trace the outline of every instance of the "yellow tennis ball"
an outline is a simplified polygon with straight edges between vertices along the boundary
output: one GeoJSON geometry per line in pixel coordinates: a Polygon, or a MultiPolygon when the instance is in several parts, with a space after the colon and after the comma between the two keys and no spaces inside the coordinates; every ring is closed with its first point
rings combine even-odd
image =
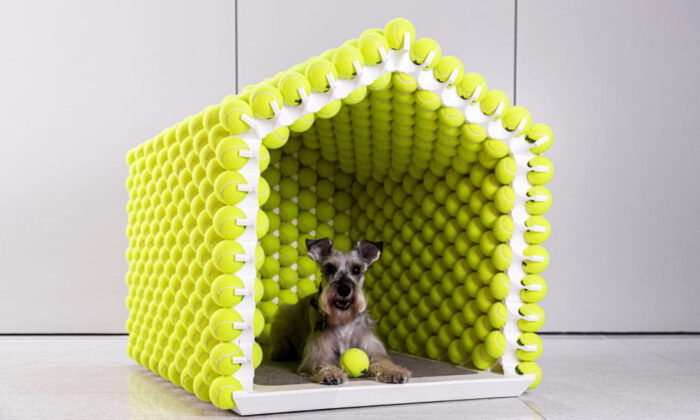
{"type": "Polygon", "coordinates": [[[507,310],[505,306],[502,302],[496,302],[492,304],[487,313],[487,317],[490,324],[493,328],[498,329],[502,328],[505,324],[507,320],[508,315],[507,310]]]}
{"type": "Polygon", "coordinates": [[[483,77],[477,73],[466,73],[463,77],[459,84],[457,86],[457,93],[462,99],[471,100],[474,102],[479,102],[486,96],[487,90],[487,84],[483,77]],[[472,98],[478,86],[481,87],[478,97],[472,98]]]}
{"type": "Polygon", "coordinates": [[[489,158],[496,159],[500,159],[508,155],[509,149],[507,144],[499,140],[489,138],[483,142],[483,151],[489,158]]]}
{"type": "Polygon", "coordinates": [[[242,317],[236,310],[228,308],[220,308],[212,314],[209,320],[209,326],[216,339],[220,341],[231,341],[239,336],[242,330],[235,328],[234,324],[243,321],[242,317]]]}
{"type": "Polygon", "coordinates": [[[282,95],[283,103],[288,106],[297,106],[303,103],[302,96],[298,93],[300,88],[308,96],[311,92],[311,87],[307,78],[301,73],[293,71],[287,71],[281,76],[278,83],[278,89],[281,95],[282,95]]]}
{"type": "Polygon", "coordinates": [[[231,240],[222,240],[213,248],[212,255],[213,261],[216,268],[223,273],[236,273],[243,265],[243,261],[236,261],[236,255],[243,255],[245,252],[243,247],[238,242],[231,240]]]}
{"type": "Polygon", "coordinates": [[[411,93],[417,89],[418,85],[417,81],[412,77],[404,73],[394,72],[392,78],[392,84],[396,90],[400,92],[411,93]]]}
{"type": "Polygon", "coordinates": [[[478,124],[472,123],[461,125],[460,130],[460,136],[464,143],[469,144],[480,144],[486,139],[487,135],[486,129],[482,126],[478,124]]]}
{"type": "Polygon", "coordinates": [[[486,354],[490,357],[494,359],[498,359],[504,354],[506,347],[506,341],[504,335],[500,331],[494,330],[489,333],[486,338],[484,342],[484,350],[486,354]]]}
{"type": "Polygon", "coordinates": [[[502,122],[504,128],[509,131],[513,131],[517,129],[523,119],[526,119],[526,124],[523,130],[519,135],[525,134],[529,129],[532,123],[532,119],[528,110],[521,106],[513,106],[505,113],[503,117],[502,122]]]}
{"type": "Polygon", "coordinates": [[[212,403],[218,408],[228,410],[234,408],[236,405],[233,398],[233,392],[244,390],[241,384],[238,380],[231,376],[220,376],[213,381],[209,388],[209,397],[212,403]]]}
{"type": "Polygon", "coordinates": [[[242,138],[234,136],[230,136],[221,140],[217,146],[216,151],[216,157],[219,164],[227,170],[235,171],[243,167],[249,158],[238,155],[240,150],[249,150],[248,146],[242,138]]]}
{"type": "Polygon", "coordinates": [[[349,105],[353,105],[357,104],[361,102],[365,99],[367,95],[367,91],[368,91],[366,86],[361,86],[352,92],[346,97],[342,99],[342,103],[349,105]]]}
{"type": "Polygon", "coordinates": [[[517,169],[516,162],[511,156],[507,156],[500,159],[495,168],[495,175],[498,181],[502,184],[510,184],[514,180],[517,169]]]}
{"type": "Polygon", "coordinates": [[[282,96],[279,90],[272,86],[263,84],[254,89],[251,94],[249,99],[249,103],[255,115],[260,118],[267,119],[273,118],[275,114],[274,111],[273,104],[275,104],[279,110],[283,106],[282,96]]]}
{"type": "Polygon", "coordinates": [[[552,179],[554,170],[552,162],[547,158],[543,156],[536,156],[528,161],[528,167],[533,168],[537,166],[543,167],[547,170],[543,172],[540,171],[530,170],[527,175],[528,182],[533,185],[542,185],[548,183],[552,179]]]}
{"type": "Polygon", "coordinates": [[[356,348],[350,348],[341,355],[340,361],[340,365],[347,374],[351,377],[360,377],[366,375],[370,362],[368,355],[363,350],[356,348]]]}
{"type": "Polygon", "coordinates": [[[238,185],[243,185],[247,184],[246,180],[240,173],[232,171],[224,171],[218,175],[214,183],[214,187],[215,193],[219,199],[226,204],[231,205],[236,205],[245,198],[246,192],[237,190],[238,185]]]}
{"type": "Polygon", "coordinates": [[[220,375],[231,375],[240,369],[240,363],[233,363],[233,357],[242,357],[244,356],[243,352],[238,345],[230,342],[223,342],[218,344],[214,347],[209,355],[209,363],[213,370],[220,375]]]}
{"type": "Polygon", "coordinates": [[[242,300],[242,296],[235,294],[235,290],[244,287],[242,280],[239,277],[232,274],[221,274],[212,282],[211,289],[212,296],[214,300],[219,306],[226,307],[232,307],[238,304],[242,300]]]}
{"type": "Polygon", "coordinates": [[[306,68],[306,77],[310,84],[311,89],[316,92],[327,92],[330,88],[329,76],[334,79],[338,79],[338,74],[334,65],[328,60],[321,58],[315,58],[309,62],[306,68]]]}
{"type": "Polygon", "coordinates": [[[489,284],[489,290],[492,296],[497,300],[501,300],[505,298],[508,294],[510,289],[510,281],[508,277],[505,273],[496,273],[492,278],[489,284]]]}
{"type": "Polygon", "coordinates": [[[542,216],[530,216],[525,222],[526,228],[531,228],[534,230],[526,230],[524,233],[524,237],[528,244],[540,244],[544,242],[549,238],[551,231],[551,224],[542,216]]]}
{"type": "Polygon", "coordinates": [[[318,118],[327,119],[331,118],[337,115],[341,108],[342,104],[340,100],[336,100],[331,102],[315,113],[318,118]]]}
{"type": "Polygon", "coordinates": [[[300,133],[308,130],[312,126],[315,119],[314,114],[306,114],[297,120],[289,126],[290,130],[296,133],[300,133]]]}
{"type": "Polygon", "coordinates": [[[431,51],[435,52],[434,56],[430,64],[424,68],[428,69],[432,69],[438,64],[442,56],[441,46],[434,40],[430,38],[421,38],[412,44],[411,53],[410,51],[411,60],[414,64],[419,65],[423,64],[431,51]]]}
{"type": "Polygon", "coordinates": [[[547,268],[549,264],[549,255],[546,249],[539,245],[529,245],[523,252],[525,259],[522,264],[523,268],[527,274],[539,274],[547,268]],[[538,259],[538,261],[527,260],[529,259],[526,257],[533,257],[538,259]]]}
{"type": "Polygon", "coordinates": [[[535,346],[537,350],[529,351],[521,349],[516,349],[516,357],[521,361],[531,362],[537,360],[540,356],[542,352],[543,348],[543,343],[541,338],[537,334],[533,333],[524,333],[519,336],[517,340],[517,344],[521,346],[535,346]]]}
{"type": "Polygon", "coordinates": [[[483,343],[477,345],[472,353],[472,362],[477,369],[484,370],[488,368],[493,365],[497,360],[489,356],[486,352],[484,344],[483,343]]]}
{"type": "Polygon", "coordinates": [[[380,53],[380,49],[383,49],[387,53],[389,49],[389,45],[386,39],[382,33],[375,30],[367,30],[361,34],[358,40],[358,46],[364,58],[367,65],[376,65],[381,63],[383,59],[380,53]]]}
{"type": "Polygon", "coordinates": [[[425,90],[418,90],[414,93],[416,106],[421,109],[428,111],[434,111],[440,108],[441,104],[441,101],[438,95],[432,92],[425,90]]]}
{"type": "Polygon", "coordinates": [[[492,254],[492,262],[495,268],[500,271],[506,271],[510,265],[512,260],[512,252],[510,246],[504,243],[497,245],[492,254]]]}
{"type": "Polygon", "coordinates": [[[338,75],[341,79],[354,79],[357,75],[357,70],[355,67],[355,62],[358,62],[360,66],[364,66],[364,58],[361,51],[357,48],[349,45],[346,45],[341,47],[334,52],[331,60],[337,71],[338,75]]]}
{"type": "Polygon", "coordinates": [[[219,109],[219,119],[226,130],[233,134],[239,134],[248,130],[249,125],[240,118],[244,115],[253,118],[253,111],[247,103],[239,99],[231,99],[223,102],[219,109]]]}
{"type": "Polygon", "coordinates": [[[540,215],[546,212],[552,206],[552,194],[545,186],[535,186],[527,190],[526,194],[528,198],[526,205],[527,212],[531,215],[540,215]],[[544,199],[545,201],[535,200],[535,197],[544,199]]]}
{"type": "Polygon", "coordinates": [[[539,123],[531,126],[527,133],[525,138],[527,142],[534,145],[539,140],[545,137],[547,137],[546,141],[543,140],[543,143],[538,146],[531,147],[531,152],[537,154],[543,153],[551,147],[553,140],[553,133],[551,128],[545,124],[539,123]]]}
{"type": "Polygon", "coordinates": [[[448,85],[451,86],[459,85],[463,77],[464,71],[464,66],[460,59],[453,56],[444,56],[433,70],[434,77],[441,83],[446,83],[454,71],[457,71],[457,76],[453,82],[448,85]]]}
{"type": "Polygon", "coordinates": [[[510,101],[505,92],[495,89],[487,92],[480,104],[481,111],[486,115],[493,115],[497,110],[500,105],[503,104],[503,109],[501,115],[502,116],[507,112],[510,106],[510,101]]]}
{"type": "Polygon", "coordinates": [[[285,145],[290,135],[290,131],[288,127],[278,127],[264,137],[262,141],[264,146],[270,149],[276,149],[280,148],[285,145]]]}
{"type": "Polygon", "coordinates": [[[404,38],[407,34],[410,40],[411,46],[414,42],[415,38],[415,30],[413,24],[408,20],[404,18],[396,18],[388,22],[384,29],[384,34],[388,43],[390,48],[397,50],[403,47],[405,40],[404,38]]]}
{"type": "Polygon", "coordinates": [[[515,369],[516,373],[520,375],[531,374],[535,375],[535,378],[533,382],[527,389],[532,389],[538,386],[541,381],[542,376],[542,372],[540,367],[536,363],[532,362],[522,362],[517,365],[515,369]]]}
{"type": "Polygon", "coordinates": [[[379,92],[388,90],[391,86],[392,82],[392,72],[386,73],[379,77],[371,84],[368,87],[369,90],[375,92],[379,92]]]}
{"type": "Polygon", "coordinates": [[[504,214],[510,212],[514,205],[515,201],[515,193],[513,188],[507,185],[505,185],[499,188],[494,197],[494,204],[497,210],[504,214]]]}
{"type": "Polygon", "coordinates": [[[439,109],[438,113],[438,120],[441,124],[451,128],[456,128],[461,127],[465,120],[464,114],[462,112],[455,108],[444,106],[439,109]]]}
{"type": "Polygon", "coordinates": [[[247,219],[245,213],[239,208],[235,206],[224,206],[219,208],[215,214],[213,220],[214,229],[219,236],[225,239],[235,239],[243,233],[245,226],[242,226],[237,223],[239,219],[243,220],[247,219]]]}
{"type": "Polygon", "coordinates": [[[519,310],[519,314],[523,316],[536,316],[538,320],[534,320],[518,319],[518,326],[522,332],[535,332],[541,328],[545,320],[544,312],[538,305],[534,304],[523,304],[519,310]]]}
{"type": "Polygon", "coordinates": [[[536,285],[540,287],[540,290],[535,290],[521,289],[520,294],[521,300],[526,303],[534,303],[538,302],[544,298],[547,292],[547,285],[545,281],[541,276],[534,274],[527,274],[521,281],[521,285],[526,287],[536,285]]]}

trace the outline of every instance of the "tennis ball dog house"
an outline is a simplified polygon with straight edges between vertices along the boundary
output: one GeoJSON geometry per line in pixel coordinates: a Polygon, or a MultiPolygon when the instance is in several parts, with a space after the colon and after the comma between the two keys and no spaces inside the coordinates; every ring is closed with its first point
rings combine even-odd
{"type": "Polygon", "coordinates": [[[540,154],[549,148],[554,137],[548,126],[534,123],[526,109],[511,105],[503,91],[489,90],[481,75],[465,72],[461,60],[443,54],[435,40],[417,39],[410,21],[394,19],[383,29],[371,29],[341,45],[186,118],[128,153],[128,310],[129,356],[155,373],[214,405],[244,414],[348,406],[518,395],[539,383],[541,372],[535,361],[543,349],[536,332],[545,320],[538,303],[548,287],[539,273],[547,267],[550,257],[542,246],[551,228],[542,214],[551,206],[551,194],[543,185],[552,178],[552,163],[540,154]],[[366,275],[365,292],[378,335],[392,351],[469,367],[462,375],[414,377],[408,384],[391,385],[359,380],[335,387],[306,383],[272,386],[255,382],[277,307],[316,292],[321,277],[303,244],[307,238],[331,237],[338,249],[349,250],[360,238],[384,242],[384,252],[366,275]]]}

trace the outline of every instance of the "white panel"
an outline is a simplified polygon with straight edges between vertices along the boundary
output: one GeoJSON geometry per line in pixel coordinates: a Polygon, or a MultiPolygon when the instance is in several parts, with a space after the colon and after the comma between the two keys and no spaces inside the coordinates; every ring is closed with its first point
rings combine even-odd
{"type": "Polygon", "coordinates": [[[578,1],[531,0],[518,2],[517,101],[531,110],[535,120],[551,124],[555,133],[555,143],[549,154],[555,165],[555,175],[551,187],[555,200],[550,215],[553,233],[548,246],[553,261],[546,275],[550,288],[543,306],[547,316],[546,331],[699,331],[700,261],[700,190],[698,172],[700,149],[697,132],[700,109],[700,80],[697,69],[700,64],[700,3],[690,0],[669,2],[653,1],[578,1]]]}
{"type": "Polygon", "coordinates": [[[0,332],[124,332],[125,308],[126,191],[124,186],[127,170],[124,158],[128,150],[170,125],[235,91],[235,13],[233,1],[217,0],[190,2],[185,0],[131,1],[17,1],[3,2],[0,8],[0,93],[0,121],[4,131],[0,146],[0,267],[0,332]]]}
{"type": "Polygon", "coordinates": [[[456,56],[464,62],[467,71],[482,73],[491,87],[505,91],[510,97],[513,92],[514,2],[510,1],[499,2],[455,1],[435,0],[428,3],[420,0],[398,1],[377,1],[361,0],[348,3],[313,0],[291,1],[276,0],[263,2],[239,1],[239,65],[240,87],[258,82],[324,51],[338,46],[348,39],[358,37],[361,32],[372,27],[384,27],[388,21],[395,17],[405,17],[412,21],[416,29],[417,37],[431,37],[440,43],[444,54],[456,56]]]}

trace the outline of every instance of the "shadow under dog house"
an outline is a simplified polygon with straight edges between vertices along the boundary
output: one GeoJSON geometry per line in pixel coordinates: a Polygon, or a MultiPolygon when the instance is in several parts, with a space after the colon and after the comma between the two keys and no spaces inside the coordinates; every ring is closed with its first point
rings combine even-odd
{"type": "Polygon", "coordinates": [[[554,141],[549,126],[533,123],[527,109],[511,105],[503,91],[489,89],[480,74],[466,73],[460,59],[445,55],[431,38],[416,39],[413,24],[399,17],[382,29],[371,29],[341,45],[186,118],[128,153],[128,229],[128,355],[140,364],[205,401],[244,414],[472,398],[516,396],[540,383],[541,371],[535,362],[543,348],[537,333],[545,318],[537,303],[548,289],[540,274],[549,264],[549,255],[541,245],[549,236],[550,225],[542,215],[551,206],[552,196],[544,186],[553,176],[552,162],[541,155],[554,141]],[[337,248],[348,251],[360,238],[384,242],[384,252],[366,275],[365,291],[370,313],[377,322],[376,333],[399,360],[417,372],[408,384],[392,385],[357,379],[340,386],[316,385],[262,359],[278,306],[316,292],[321,277],[316,265],[306,254],[304,238],[332,237],[337,248]]]}

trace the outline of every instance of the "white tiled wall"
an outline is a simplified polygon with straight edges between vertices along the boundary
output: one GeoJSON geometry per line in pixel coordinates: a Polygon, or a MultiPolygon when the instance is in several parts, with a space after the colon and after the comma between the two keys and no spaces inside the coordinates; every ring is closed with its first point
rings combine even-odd
{"type": "Polygon", "coordinates": [[[693,130],[700,112],[700,81],[697,76],[700,59],[700,7],[697,2],[520,0],[517,6],[517,92],[514,92],[516,44],[516,1],[356,1],[348,4],[318,0],[253,2],[244,0],[168,1],[104,1],[72,0],[65,2],[11,0],[0,5],[0,121],[4,129],[0,150],[0,332],[123,332],[126,315],[124,275],[126,151],[166,126],[235,91],[236,54],[238,58],[239,87],[256,82],[400,15],[412,19],[419,35],[438,39],[445,53],[462,58],[468,70],[483,73],[491,87],[502,89],[532,111],[535,120],[550,123],[558,137],[550,154],[555,164],[551,249],[552,264],[546,275],[551,291],[544,303],[548,331],[700,330],[699,296],[700,198],[696,161],[700,147],[693,130]]]}

